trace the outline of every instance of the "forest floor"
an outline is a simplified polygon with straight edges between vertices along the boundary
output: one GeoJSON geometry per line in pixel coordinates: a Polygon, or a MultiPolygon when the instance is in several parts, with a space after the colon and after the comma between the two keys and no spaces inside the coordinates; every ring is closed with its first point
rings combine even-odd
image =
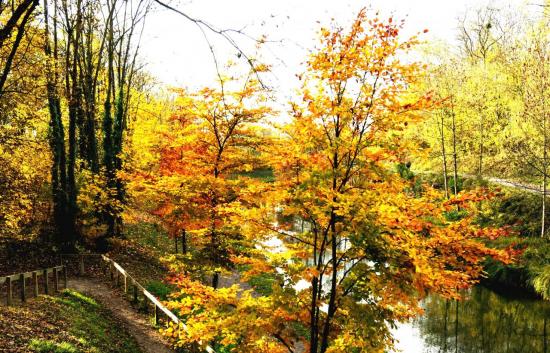
{"type": "Polygon", "coordinates": [[[42,295],[37,298],[32,298],[26,303],[18,303],[14,306],[10,307],[0,305],[0,352],[21,353],[32,352],[79,353],[83,352],[98,353],[168,353],[173,352],[164,341],[148,315],[139,312],[123,297],[124,293],[119,289],[111,287],[100,279],[92,277],[74,277],[69,279],[67,288],[58,295],[42,295]]]}
{"type": "Polygon", "coordinates": [[[5,353],[108,353],[148,353],[141,349],[133,334],[127,329],[126,323],[116,316],[95,299],[73,290],[63,290],[59,295],[41,295],[28,301],[27,303],[9,307],[0,305],[0,352],[5,353]]]}

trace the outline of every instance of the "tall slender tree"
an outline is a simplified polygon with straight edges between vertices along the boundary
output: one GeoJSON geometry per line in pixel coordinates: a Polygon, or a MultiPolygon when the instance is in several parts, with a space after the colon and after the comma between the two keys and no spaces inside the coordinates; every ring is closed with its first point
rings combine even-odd
{"type": "Polygon", "coordinates": [[[0,67],[0,98],[3,94],[4,88],[13,64],[15,57],[20,45],[25,32],[26,28],[30,23],[34,12],[39,3],[39,0],[24,0],[19,2],[0,1],[0,16],[7,18],[0,28],[0,48],[8,47],[8,54],[0,67]]]}

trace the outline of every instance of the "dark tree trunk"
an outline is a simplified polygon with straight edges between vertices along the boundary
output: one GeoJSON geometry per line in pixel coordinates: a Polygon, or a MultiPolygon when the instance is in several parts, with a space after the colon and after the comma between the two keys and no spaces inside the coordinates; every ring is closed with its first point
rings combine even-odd
{"type": "Polygon", "coordinates": [[[0,47],[2,47],[4,40],[8,38],[17,27],[17,33],[15,39],[11,45],[11,50],[5,62],[4,62],[0,76],[0,97],[2,96],[4,87],[12,67],[14,59],[24,34],[26,25],[28,24],[31,16],[38,4],[38,0],[26,0],[19,5],[8,20],[6,24],[0,31],[0,47]],[[21,16],[23,17],[20,23],[18,23],[21,16]]]}
{"type": "MultiPolygon", "coordinates": [[[[75,243],[75,215],[70,206],[69,178],[67,168],[64,128],[62,120],[62,116],[60,99],[57,89],[57,83],[58,79],[56,67],[48,66],[46,76],[47,80],[46,84],[50,122],[49,140],[52,153],[52,194],[54,206],[54,220],[56,228],[56,242],[66,251],[73,251],[75,243]]],[[[47,0],[44,1],[45,15],[45,53],[56,65],[57,61],[57,22],[56,17],[54,14],[53,35],[53,39],[54,47],[52,51],[50,40],[48,6],[47,0]]]]}
{"type": "Polygon", "coordinates": [[[187,237],[185,228],[182,232],[182,254],[187,254],[188,249],[187,248],[187,237]]]}

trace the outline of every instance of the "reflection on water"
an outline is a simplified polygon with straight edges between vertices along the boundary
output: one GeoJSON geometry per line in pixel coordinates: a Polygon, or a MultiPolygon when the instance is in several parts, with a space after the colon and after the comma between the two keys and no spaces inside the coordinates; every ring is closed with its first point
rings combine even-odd
{"type": "MultiPolygon", "coordinates": [[[[548,346],[550,303],[532,299],[507,298],[483,287],[477,287],[464,294],[465,298],[459,302],[442,299],[436,296],[429,297],[422,303],[426,313],[412,323],[401,325],[393,333],[398,342],[397,350],[404,353],[550,353],[548,346]]],[[[284,216],[278,211],[277,220],[278,225],[285,225],[290,232],[302,233],[309,230],[310,225],[299,217],[293,216],[284,216]]],[[[345,241],[341,246],[346,247],[345,241]]],[[[305,287],[309,284],[304,282],[305,287]]]]}
{"type": "Polygon", "coordinates": [[[425,314],[413,323],[400,326],[394,336],[400,341],[398,347],[403,353],[550,353],[548,333],[550,326],[547,321],[550,314],[550,303],[528,299],[512,299],[506,298],[482,287],[477,287],[466,294],[465,300],[461,302],[449,301],[436,297],[430,297],[424,302],[425,314]]]}

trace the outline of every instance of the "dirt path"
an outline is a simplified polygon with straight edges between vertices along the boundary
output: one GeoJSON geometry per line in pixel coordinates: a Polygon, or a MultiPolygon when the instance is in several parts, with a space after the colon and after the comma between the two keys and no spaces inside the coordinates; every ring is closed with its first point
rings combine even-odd
{"type": "MultiPolygon", "coordinates": [[[[542,194],[543,193],[542,186],[531,184],[521,183],[504,179],[503,179],[492,177],[485,178],[490,182],[504,186],[522,190],[529,192],[538,194],[542,194]]],[[[546,196],[550,195],[550,191],[547,191],[546,196]]]]}
{"type": "MultiPolygon", "coordinates": [[[[524,183],[511,180],[494,177],[489,177],[486,176],[482,178],[491,183],[524,191],[537,194],[543,194],[542,186],[528,183],[524,183]]],[[[470,174],[466,174],[460,173],[459,176],[464,178],[468,178],[475,179],[477,176],[470,174]]],[[[436,174],[431,172],[424,172],[420,171],[416,173],[423,174],[436,174]]],[[[548,197],[550,194],[550,190],[548,190],[546,194],[548,197]]]]}
{"type": "Polygon", "coordinates": [[[124,299],[105,284],[96,279],[78,278],[68,280],[68,288],[70,288],[88,295],[94,298],[107,309],[112,312],[113,316],[123,324],[131,335],[133,336],[144,353],[172,353],[175,352],[166,346],[157,330],[151,326],[146,316],[138,313],[132,307],[129,302],[124,299]]]}

